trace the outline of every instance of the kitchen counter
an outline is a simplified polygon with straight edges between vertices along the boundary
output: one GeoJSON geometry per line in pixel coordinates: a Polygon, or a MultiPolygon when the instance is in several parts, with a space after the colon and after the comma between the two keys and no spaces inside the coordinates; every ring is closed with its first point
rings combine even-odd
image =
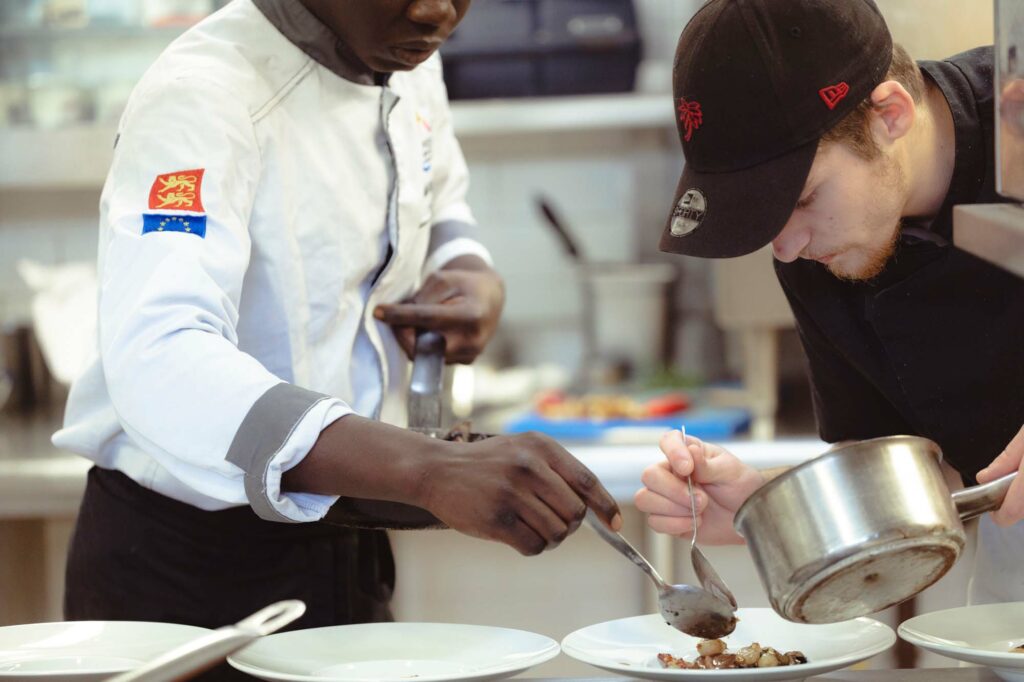
{"type": "MultiPolygon", "coordinates": [[[[58,449],[50,443],[50,437],[60,424],[52,418],[22,418],[5,416],[0,419],[0,518],[31,518],[49,516],[65,516],[76,512],[84,486],[85,473],[91,465],[86,459],[58,449]]],[[[625,444],[606,445],[565,443],[567,449],[593,471],[620,503],[629,504],[640,484],[640,474],[644,468],[661,457],[655,440],[649,445],[625,444]]],[[[744,440],[726,441],[719,443],[743,460],[758,468],[795,465],[824,452],[828,446],[816,438],[769,441],[744,440]]]]}
{"type": "MultiPolygon", "coordinates": [[[[6,549],[0,553],[0,624],[58,619],[62,611],[63,575],[66,553],[91,461],[57,449],[50,442],[50,436],[59,426],[58,416],[28,418],[5,415],[0,416],[0,546],[6,549]]],[[[624,445],[566,444],[568,449],[593,471],[625,509],[629,511],[644,468],[661,457],[654,437],[649,445],[624,445]]],[[[785,441],[738,441],[722,443],[742,459],[760,468],[795,464],[821,453],[828,446],[814,439],[785,441]]],[[[664,576],[674,575],[673,538],[647,530],[634,508],[631,515],[636,516],[633,534],[644,538],[638,544],[664,576]]],[[[408,545],[416,555],[430,549],[418,547],[426,539],[401,534],[394,539],[398,552],[408,545]]],[[[646,608],[653,608],[653,594],[645,594],[646,608]]],[[[485,542],[487,551],[508,551],[485,542]]],[[[461,538],[448,537],[446,542],[458,544],[461,538]]],[[[492,556],[479,559],[491,563],[492,556]]]]}

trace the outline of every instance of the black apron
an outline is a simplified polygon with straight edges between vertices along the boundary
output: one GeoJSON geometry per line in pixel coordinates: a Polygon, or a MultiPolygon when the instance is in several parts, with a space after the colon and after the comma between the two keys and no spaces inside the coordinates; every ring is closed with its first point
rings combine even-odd
{"type": "MultiPolygon", "coordinates": [[[[306,614],[286,629],[393,620],[389,607],[395,580],[394,563],[387,534],[381,531],[343,528],[322,523],[287,524],[261,520],[248,506],[207,512],[146,489],[120,472],[93,467],[90,471],[70,549],[66,575],[65,618],[69,620],[127,620],[169,622],[214,628],[238,621],[270,603],[284,599],[299,599],[306,603],[306,614]]],[[[253,679],[223,664],[196,679],[207,680],[253,679]]]]}

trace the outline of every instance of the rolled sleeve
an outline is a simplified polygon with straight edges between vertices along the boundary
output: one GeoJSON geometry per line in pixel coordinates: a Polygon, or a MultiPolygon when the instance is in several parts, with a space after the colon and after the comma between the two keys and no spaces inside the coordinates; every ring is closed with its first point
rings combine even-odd
{"type": "Polygon", "coordinates": [[[242,422],[229,449],[226,459],[244,472],[244,487],[250,506],[263,519],[282,522],[307,522],[320,520],[338,498],[334,496],[281,491],[281,475],[300,463],[310,451],[324,429],[338,419],[352,412],[342,401],[282,382],[271,388],[256,401],[242,422]]]}

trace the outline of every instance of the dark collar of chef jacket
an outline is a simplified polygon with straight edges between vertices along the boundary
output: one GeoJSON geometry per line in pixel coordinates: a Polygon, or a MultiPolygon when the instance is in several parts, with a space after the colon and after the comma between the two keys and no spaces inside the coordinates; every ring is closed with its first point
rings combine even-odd
{"type": "Polygon", "coordinates": [[[291,42],[317,62],[345,80],[364,85],[384,85],[387,81],[387,74],[377,74],[369,70],[354,57],[350,53],[346,45],[325,25],[298,0],[253,0],[254,4],[275,27],[291,42]]]}

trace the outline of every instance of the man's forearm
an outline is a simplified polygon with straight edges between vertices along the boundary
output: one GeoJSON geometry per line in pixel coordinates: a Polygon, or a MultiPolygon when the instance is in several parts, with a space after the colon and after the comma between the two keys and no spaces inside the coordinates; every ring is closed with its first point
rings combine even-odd
{"type": "Polygon", "coordinates": [[[443,442],[403,429],[352,414],[341,418],[325,428],[311,450],[301,463],[282,475],[282,489],[287,492],[302,492],[384,500],[416,505],[419,499],[419,486],[424,474],[423,463],[430,453],[443,446],[443,442]]]}

